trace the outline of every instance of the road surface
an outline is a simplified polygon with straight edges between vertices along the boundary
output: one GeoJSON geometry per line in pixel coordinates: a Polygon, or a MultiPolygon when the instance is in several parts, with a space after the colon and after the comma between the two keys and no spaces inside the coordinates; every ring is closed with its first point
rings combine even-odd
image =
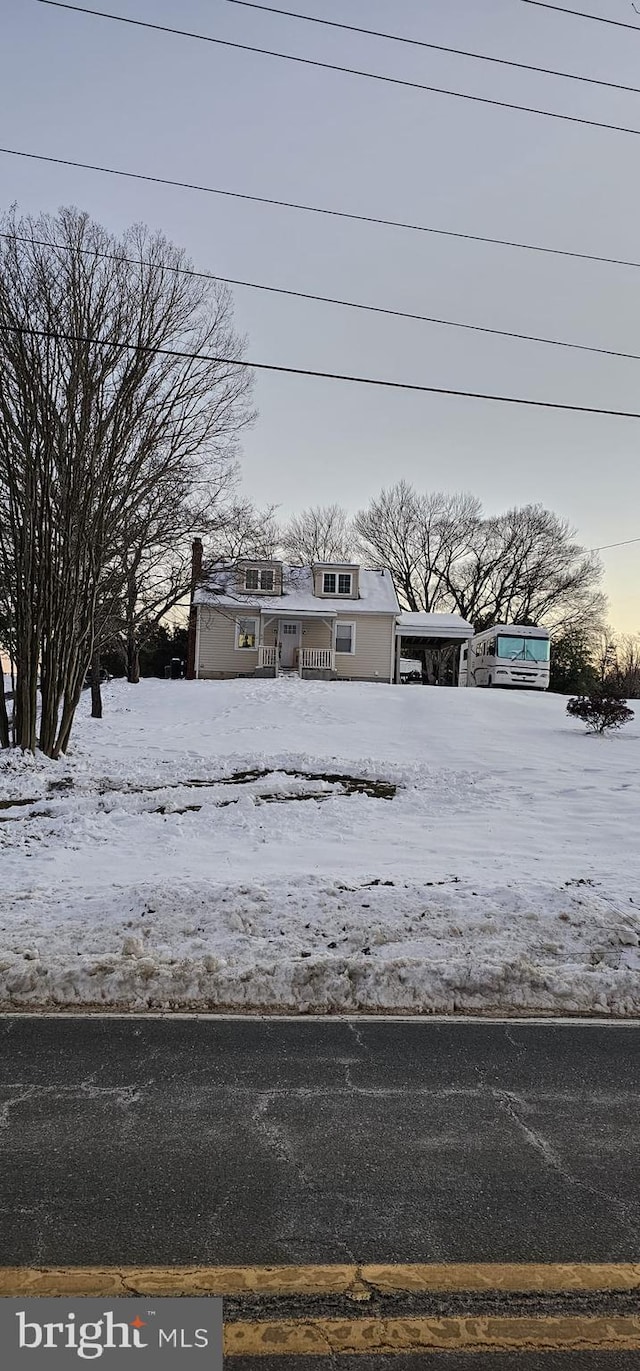
{"type": "MultiPolygon", "coordinates": [[[[462,1021],[92,1018],[80,1017],[11,1017],[0,1020],[0,1265],[25,1268],[222,1266],[505,1263],[631,1263],[640,1261],[640,1035],[636,1025],[462,1021]]],[[[340,1294],[320,1308],[331,1317],[627,1316],[638,1312],[638,1291],[492,1295],[424,1290],[356,1302],[340,1294]]],[[[477,1354],[229,1357],[233,1371],[312,1368],[479,1371],[477,1354]]],[[[482,1371],[637,1370],[640,1352],[482,1354],[482,1371]]],[[[314,1296],[296,1295],[270,1303],[237,1296],[227,1303],[227,1318],[302,1317],[319,1309],[314,1296]]]]}

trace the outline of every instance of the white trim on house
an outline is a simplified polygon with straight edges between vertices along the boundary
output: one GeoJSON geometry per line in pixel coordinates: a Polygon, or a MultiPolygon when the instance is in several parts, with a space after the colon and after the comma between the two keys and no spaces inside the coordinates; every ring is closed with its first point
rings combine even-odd
{"type": "Polygon", "coordinates": [[[334,650],[337,655],[344,656],[348,655],[354,656],[356,652],[356,630],[357,626],[355,621],[351,620],[336,619],[334,633],[334,650]],[[338,629],[342,627],[349,627],[351,630],[351,646],[348,652],[337,648],[338,629]]]}
{"type": "Polygon", "coordinates": [[[195,642],[195,661],[194,665],[195,669],[195,679],[199,680],[200,646],[201,607],[197,606],[195,611],[196,619],[195,642]]]}

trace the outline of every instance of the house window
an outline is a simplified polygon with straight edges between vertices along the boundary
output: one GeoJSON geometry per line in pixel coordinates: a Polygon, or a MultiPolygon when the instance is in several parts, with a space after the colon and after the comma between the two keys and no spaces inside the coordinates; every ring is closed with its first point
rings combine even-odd
{"type": "Polygon", "coordinates": [[[273,591],[274,587],[274,573],[273,569],[262,569],[253,568],[245,570],[245,590],[252,590],[273,591]]]}
{"type": "Polygon", "coordinates": [[[336,653],[347,654],[353,655],[355,651],[355,623],[339,622],[336,623],[335,638],[335,649],[336,653]]]}
{"type": "Polygon", "coordinates": [[[341,595],[351,595],[352,580],[351,573],[346,573],[338,575],[338,593],[341,595]]]}
{"type": "Polygon", "coordinates": [[[240,618],[236,620],[236,638],[235,647],[239,650],[255,650],[257,646],[257,641],[258,635],[257,631],[258,621],[256,618],[240,618]]]}
{"type": "Polygon", "coordinates": [[[336,594],[336,573],[324,573],[323,580],[323,594],[336,594]]]}

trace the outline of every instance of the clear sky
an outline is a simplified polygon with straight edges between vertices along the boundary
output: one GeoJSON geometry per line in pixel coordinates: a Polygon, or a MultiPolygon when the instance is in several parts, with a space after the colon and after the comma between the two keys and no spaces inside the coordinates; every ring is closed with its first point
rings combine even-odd
{"type": "MultiPolygon", "coordinates": [[[[0,113],[3,145],[312,204],[640,261],[640,139],[309,68],[45,7],[34,0],[0,0],[0,113]]],[[[35,212],[75,203],[116,232],[135,220],[163,230],[189,252],[197,266],[227,276],[640,353],[640,271],[341,221],[0,156],[0,203],[35,212]]],[[[640,422],[494,405],[480,401],[386,392],[322,381],[258,374],[256,395],[260,419],[243,444],[244,487],[258,502],[275,502],[284,516],[311,503],[340,502],[355,511],[384,485],[404,476],[422,489],[472,490],[491,513],[524,502],[541,502],[571,521],[588,548],[640,536],[640,422]]],[[[253,360],[640,411],[640,363],[483,336],[235,288],[236,318],[253,360]]],[[[640,97],[309,25],[212,0],[102,0],[101,6],[122,14],[461,90],[640,128],[640,97]]],[[[298,0],[307,13],[640,86],[640,36],[508,0],[298,0]]],[[[640,543],[604,553],[612,623],[622,631],[640,631],[640,543]]],[[[575,0],[576,7],[637,23],[629,0],[575,0]]]]}

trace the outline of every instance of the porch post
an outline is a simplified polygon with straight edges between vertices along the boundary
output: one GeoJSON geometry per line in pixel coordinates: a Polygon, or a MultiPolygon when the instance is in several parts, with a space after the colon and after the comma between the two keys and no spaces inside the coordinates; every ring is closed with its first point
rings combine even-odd
{"type": "Polygon", "coordinates": [[[395,678],[394,683],[396,684],[400,683],[401,675],[400,666],[402,651],[402,639],[399,633],[396,638],[395,669],[395,678]]]}

